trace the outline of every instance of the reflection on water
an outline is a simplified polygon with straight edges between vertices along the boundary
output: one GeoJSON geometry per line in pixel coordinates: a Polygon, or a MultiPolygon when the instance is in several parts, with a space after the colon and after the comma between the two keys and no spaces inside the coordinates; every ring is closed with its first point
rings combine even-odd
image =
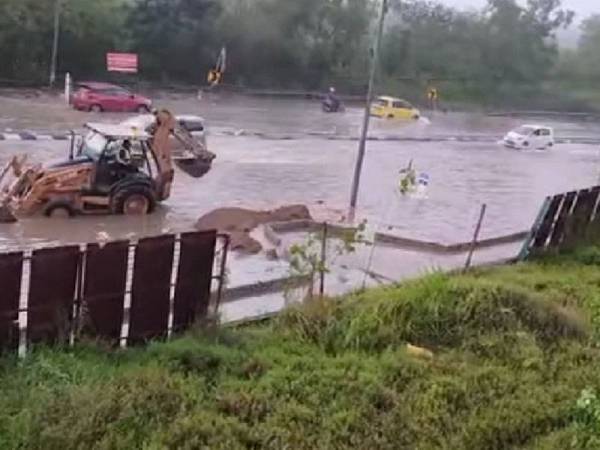
{"type": "Polygon", "coordinates": [[[56,218],[34,217],[22,219],[14,224],[0,225],[0,247],[6,249],[20,249],[43,246],[73,243],[82,243],[96,240],[100,233],[110,239],[132,238],[155,235],[166,232],[175,231],[169,226],[168,217],[165,208],[158,208],[155,213],[149,216],[136,217],[114,216],[84,216],[73,218],[56,218]]]}

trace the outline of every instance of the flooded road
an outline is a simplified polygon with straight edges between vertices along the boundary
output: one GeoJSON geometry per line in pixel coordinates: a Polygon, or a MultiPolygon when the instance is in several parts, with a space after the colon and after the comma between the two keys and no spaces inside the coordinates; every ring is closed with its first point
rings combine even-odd
{"type": "MultiPolygon", "coordinates": [[[[530,226],[544,197],[549,194],[593,185],[597,182],[600,169],[600,153],[596,147],[583,145],[560,145],[549,151],[522,152],[506,149],[495,144],[470,143],[370,142],[366,157],[359,200],[359,216],[366,218],[371,226],[390,228],[401,236],[448,242],[465,241],[471,234],[481,203],[487,203],[489,209],[481,235],[487,237],[523,230],[530,226]],[[421,171],[427,172],[432,179],[427,198],[421,199],[403,197],[397,191],[398,171],[410,161],[421,171]]],[[[65,221],[37,218],[0,226],[0,246],[7,248],[35,243],[78,242],[93,240],[98,232],[103,231],[115,238],[190,229],[199,216],[217,207],[230,206],[265,208],[291,203],[302,203],[336,211],[341,216],[346,213],[356,149],[355,143],[348,141],[329,141],[316,138],[282,141],[266,141],[260,138],[238,137],[212,137],[210,147],[218,156],[211,171],[200,181],[178,171],[171,198],[152,216],[141,218],[100,216],[75,218],[65,221]]],[[[0,142],[0,162],[5,162],[11,154],[28,152],[35,161],[46,161],[63,157],[67,150],[67,142],[0,142]]]]}
{"type": "MultiPolygon", "coordinates": [[[[359,136],[363,112],[360,106],[348,105],[344,114],[323,114],[319,100],[296,100],[220,94],[205,94],[200,101],[195,95],[169,94],[152,95],[155,107],[169,109],[177,114],[191,114],[203,116],[207,120],[211,130],[227,129],[248,131],[268,134],[304,136],[308,134],[350,136],[359,136]]],[[[463,113],[450,113],[422,111],[427,120],[416,122],[403,122],[383,120],[372,120],[371,134],[377,136],[394,135],[416,137],[429,137],[449,135],[492,135],[500,137],[510,129],[522,124],[541,121],[545,124],[554,127],[558,137],[589,136],[600,137],[600,126],[591,121],[562,121],[554,117],[547,119],[523,119],[512,117],[490,117],[483,112],[463,113]]],[[[80,129],[83,123],[89,121],[120,121],[129,115],[120,113],[102,113],[98,114],[76,111],[68,107],[59,97],[43,95],[32,99],[5,97],[0,93],[0,132],[7,130],[25,130],[46,132],[61,132],[71,129],[80,129]]]]}
{"type": "MultiPolygon", "coordinates": [[[[290,203],[305,203],[318,218],[338,219],[346,215],[357,146],[350,138],[358,135],[362,111],[351,108],[344,114],[322,114],[318,102],[247,99],[241,103],[234,99],[215,104],[209,101],[165,99],[165,104],[178,114],[189,113],[205,115],[209,129],[209,149],[217,154],[212,170],[199,180],[178,171],[171,196],[152,216],[137,218],[110,216],[80,217],[68,220],[36,218],[0,225],[0,246],[1,250],[94,241],[101,232],[114,239],[190,230],[198,217],[218,207],[233,206],[268,209],[290,203]],[[223,130],[243,130],[248,133],[222,133],[223,130]],[[344,139],[331,140],[333,135],[344,139]]],[[[358,217],[367,219],[369,232],[382,231],[404,237],[449,243],[470,240],[482,202],[488,206],[481,237],[486,238],[529,229],[546,195],[598,184],[600,172],[600,146],[578,144],[560,144],[547,151],[516,151],[497,145],[493,140],[524,120],[455,113],[434,115],[427,120],[407,123],[373,120],[372,136],[404,136],[427,139],[437,136],[489,136],[489,142],[373,141],[368,143],[360,192],[358,217]],[[399,171],[412,160],[417,171],[428,173],[431,182],[426,198],[405,197],[398,193],[399,171]]],[[[353,268],[367,266],[388,279],[398,279],[434,267],[456,267],[464,261],[464,256],[443,257],[379,248],[374,252],[363,250],[345,265],[348,273],[337,273],[329,283],[329,294],[360,285],[363,275],[352,272],[353,268]]],[[[124,115],[93,115],[65,110],[64,104],[55,107],[58,112],[53,121],[49,113],[21,112],[10,122],[14,129],[61,130],[91,120],[120,121],[124,115]]],[[[263,256],[248,258],[234,256],[230,261],[230,285],[240,285],[287,275],[286,262],[267,262],[263,256]]],[[[46,162],[67,157],[67,141],[0,141],[0,164],[15,154],[28,153],[32,161],[46,162]]],[[[593,122],[544,121],[554,127],[557,138],[600,137],[600,128],[593,122]]],[[[279,307],[282,298],[257,300],[255,311],[244,305],[226,313],[232,319],[279,307]]],[[[516,255],[519,247],[515,245],[496,250],[477,253],[475,263],[516,255]]],[[[7,116],[7,105],[0,98],[0,117],[7,116]]]]}

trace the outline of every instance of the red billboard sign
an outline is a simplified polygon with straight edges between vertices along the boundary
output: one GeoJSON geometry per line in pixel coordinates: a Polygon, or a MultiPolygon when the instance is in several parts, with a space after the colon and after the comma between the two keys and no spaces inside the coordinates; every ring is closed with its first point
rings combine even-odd
{"type": "Polygon", "coordinates": [[[109,72],[138,73],[138,55],[131,53],[107,53],[106,57],[107,61],[107,68],[109,72]]]}

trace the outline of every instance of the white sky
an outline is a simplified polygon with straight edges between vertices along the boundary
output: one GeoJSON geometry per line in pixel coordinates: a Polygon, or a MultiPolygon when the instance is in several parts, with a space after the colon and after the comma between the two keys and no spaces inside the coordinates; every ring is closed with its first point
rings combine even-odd
{"type": "MultiPolygon", "coordinates": [[[[580,21],[582,18],[595,13],[600,14],[600,0],[563,0],[562,2],[564,8],[570,9],[575,11],[577,15],[577,21],[580,21]]],[[[478,8],[483,6],[487,3],[486,0],[440,0],[441,3],[462,8],[474,7],[478,8]]]]}

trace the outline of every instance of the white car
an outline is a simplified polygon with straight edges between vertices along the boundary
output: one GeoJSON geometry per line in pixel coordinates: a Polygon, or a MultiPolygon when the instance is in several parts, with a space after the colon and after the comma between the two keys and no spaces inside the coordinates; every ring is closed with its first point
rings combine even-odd
{"type": "MultiPolygon", "coordinates": [[[[180,115],[175,117],[181,127],[185,129],[200,143],[207,149],[205,122],[203,118],[199,116],[189,115],[180,115]]],[[[154,123],[155,117],[151,114],[144,114],[131,117],[122,122],[122,125],[131,126],[146,130],[154,123]]],[[[178,141],[174,140],[173,142],[174,150],[179,150],[180,144],[178,141]]]]}
{"type": "Polygon", "coordinates": [[[523,125],[507,133],[503,139],[503,144],[507,147],[519,149],[545,149],[554,146],[554,130],[550,127],[539,125],[523,125]]]}

